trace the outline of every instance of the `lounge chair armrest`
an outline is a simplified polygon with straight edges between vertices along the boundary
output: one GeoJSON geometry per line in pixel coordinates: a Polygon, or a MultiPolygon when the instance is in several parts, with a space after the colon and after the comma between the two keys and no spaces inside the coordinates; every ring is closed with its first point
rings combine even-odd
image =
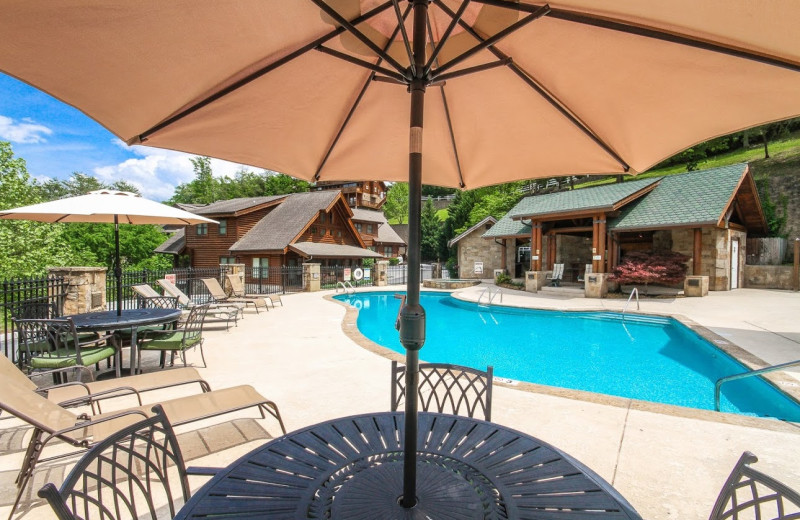
{"type": "MultiPolygon", "coordinates": [[[[88,374],[90,380],[93,379],[92,373],[89,367],[81,365],[74,366],[52,369],[41,371],[36,372],[32,374],[28,374],[27,377],[32,380],[35,377],[72,372],[84,372],[88,374]]],[[[44,389],[60,385],[51,385],[40,389],[44,389]]]]}
{"type": "Polygon", "coordinates": [[[144,411],[138,410],[130,410],[121,412],[99,419],[94,419],[84,413],[77,417],[80,422],[70,427],[55,431],[42,439],[41,443],[46,444],[51,438],[60,438],[66,442],[75,446],[89,447],[90,443],[86,440],[79,442],[75,442],[67,438],[62,436],[68,433],[79,430],[84,429],[93,425],[106,422],[130,415],[141,415],[145,420],[148,416],[144,411]]]}
{"type": "Polygon", "coordinates": [[[86,396],[65,401],[57,404],[63,407],[75,406],[82,404],[88,404],[94,401],[98,401],[104,399],[108,399],[132,394],[136,396],[139,405],[143,405],[140,393],[135,388],[128,386],[122,386],[93,393],[87,388],[89,395],[86,396]]]}

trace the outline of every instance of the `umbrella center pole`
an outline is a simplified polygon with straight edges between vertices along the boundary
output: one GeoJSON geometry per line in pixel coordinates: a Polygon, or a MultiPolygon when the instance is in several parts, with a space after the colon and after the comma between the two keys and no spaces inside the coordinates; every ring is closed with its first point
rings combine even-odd
{"type": "Polygon", "coordinates": [[[422,75],[426,59],[427,13],[429,0],[413,0],[413,50],[415,78],[408,87],[411,95],[409,152],[409,235],[407,293],[406,304],[401,311],[400,324],[400,340],[406,350],[406,380],[403,495],[400,503],[405,509],[416,506],[416,472],[419,353],[425,341],[425,313],[419,302],[420,293],[421,229],[422,146],[424,103],[426,82],[422,75]]]}

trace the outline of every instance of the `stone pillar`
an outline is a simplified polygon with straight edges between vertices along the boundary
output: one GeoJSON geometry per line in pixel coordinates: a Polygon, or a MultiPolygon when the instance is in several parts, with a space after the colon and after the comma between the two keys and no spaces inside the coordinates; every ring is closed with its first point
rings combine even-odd
{"type": "Polygon", "coordinates": [[[547,271],[527,271],[525,274],[525,291],[530,292],[536,293],[547,283],[546,279],[547,271]]]}
{"type": "Polygon", "coordinates": [[[608,293],[608,282],[607,278],[611,275],[607,273],[593,273],[585,275],[585,298],[605,298],[608,293]]]}
{"type": "Polygon", "coordinates": [[[103,267],[57,267],[48,269],[49,276],[63,277],[67,282],[67,293],[64,299],[63,307],[60,311],[62,315],[78,314],[106,310],[106,289],[107,269],[103,267]]]}
{"type": "Polygon", "coordinates": [[[314,292],[320,290],[320,263],[302,263],[303,271],[303,290],[306,292],[314,292]]]}
{"type": "Polygon", "coordinates": [[[374,278],[374,284],[377,286],[386,286],[388,283],[388,270],[389,262],[384,260],[380,261],[377,261],[374,266],[375,267],[374,278]]]}
{"type": "MultiPolygon", "coordinates": [[[[244,287],[245,269],[245,264],[220,264],[220,270],[222,271],[223,268],[227,270],[227,274],[234,274],[239,276],[243,287],[244,287]]],[[[233,289],[231,286],[226,276],[223,281],[223,286],[227,294],[229,295],[233,293],[233,289]]]]}
{"type": "Polygon", "coordinates": [[[709,287],[709,276],[687,276],[684,282],[684,297],[702,297],[708,295],[709,287]]]}

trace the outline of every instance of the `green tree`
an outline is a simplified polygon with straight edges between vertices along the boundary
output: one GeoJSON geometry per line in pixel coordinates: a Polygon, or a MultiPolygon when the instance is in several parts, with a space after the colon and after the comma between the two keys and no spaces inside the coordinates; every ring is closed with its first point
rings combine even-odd
{"type": "Polygon", "coordinates": [[[441,232],[441,222],[438,217],[435,207],[431,199],[428,199],[424,205],[421,212],[421,229],[420,227],[421,239],[420,243],[421,249],[421,258],[424,260],[439,260],[439,236],[441,232]]]}
{"type": "Polygon", "coordinates": [[[403,182],[396,182],[388,190],[385,203],[383,208],[385,216],[390,220],[395,220],[401,224],[407,222],[408,216],[409,191],[408,184],[403,182]]]}
{"type": "MultiPolygon", "coordinates": [[[[5,278],[21,277],[45,274],[47,266],[60,266],[72,263],[72,251],[63,244],[63,226],[18,220],[0,220],[0,277],[5,278]]],[[[0,210],[41,202],[41,188],[29,176],[24,159],[15,157],[10,143],[0,141],[0,210]]]]}
{"type": "Polygon", "coordinates": [[[191,158],[196,178],[188,183],[178,185],[170,202],[175,203],[209,204],[218,200],[217,194],[219,183],[213,176],[212,169],[209,157],[198,157],[191,158]]]}

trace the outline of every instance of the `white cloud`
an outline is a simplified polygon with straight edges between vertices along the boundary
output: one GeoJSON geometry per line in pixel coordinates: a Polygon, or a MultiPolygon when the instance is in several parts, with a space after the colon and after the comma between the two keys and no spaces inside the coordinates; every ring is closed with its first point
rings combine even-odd
{"type": "Polygon", "coordinates": [[[27,118],[20,121],[16,121],[11,118],[0,115],[0,139],[6,140],[15,143],[42,143],[47,142],[46,136],[52,135],[53,131],[46,126],[38,124],[27,118]]]}
{"type": "MultiPolygon", "coordinates": [[[[187,183],[194,179],[194,171],[191,159],[197,155],[143,146],[135,146],[129,147],[119,140],[115,140],[115,143],[137,156],[118,164],[95,168],[93,172],[96,177],[106,183],[112,183],[118,180],[123,180],[132,184],[138,188],[144,197],[159,201],[170,198],[174,193],[174,189],[178,184],[187,183]]],[[[246,166],[216,159],[211,159],[212,170],[215,177],[232,176],[238,171],[244,168],[253,169],[246,166]]]]}

